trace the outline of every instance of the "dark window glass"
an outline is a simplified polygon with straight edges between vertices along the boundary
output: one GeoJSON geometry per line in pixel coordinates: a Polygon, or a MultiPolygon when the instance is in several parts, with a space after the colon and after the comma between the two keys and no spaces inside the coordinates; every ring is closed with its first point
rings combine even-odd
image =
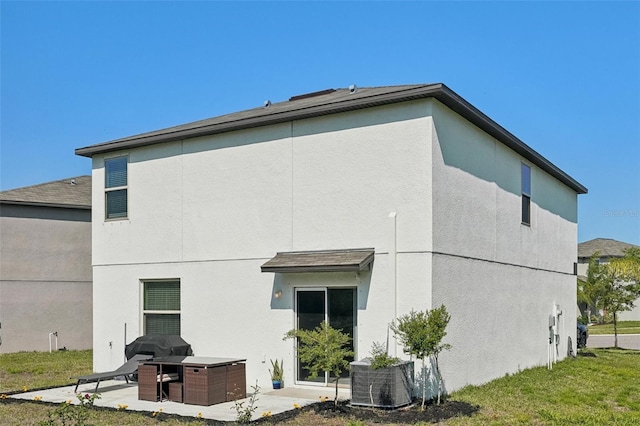
{"type": "Polygon", "coordinates": [[[531,168],[527,165],[521,162],[521,182],[522,214],[522,224],[530,224],[530,215],[531,193],[531,168]]]}
{"type": "Polygon", "coordinates": [[[529,195],[531,195],[531,171],[530,167],[524,164],[522,164],[522,169],[521,173],[522,177],[521,189],[522,193],[529,195]]]}
{"type": "Polygon", "coordinates": [[[119,218],[127,216],[127,189],[122,189],[120,190],[110,191],[106,193],[106,218],[119,218]]]}
{"type": "Polygon", "coordinates": [[[107,219],[120,218],[126,218],[128,214],[127,185],[128,185],[128,157],[118,157],[105,160],[105,173],[106,205],[106,210],[105,214],[107,219]]]}
{"type": "Polygon", "coordinates": [[[530,199],[527,195],[522,195],[522,223],[525,224],[530,224],[530,199]]]}
{"type": "Polygon", "coordinates": [[[127,157],[119,157],[105,160],[105,174],[106,178],[105,187],[108,188],[127,186],[127,165],[128,161],[127,157]]]}

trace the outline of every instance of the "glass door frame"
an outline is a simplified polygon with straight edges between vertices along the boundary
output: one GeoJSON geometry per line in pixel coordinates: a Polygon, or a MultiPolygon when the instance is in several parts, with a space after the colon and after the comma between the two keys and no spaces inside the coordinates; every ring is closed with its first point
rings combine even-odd
{"type": "MultiPolygon", "coordinates": [[[[354,293],[353,318],[354,316],[353,333],[353,342],[354,352],[357,352],[356,342],[357,342],[357,286],[315,286],[311,287],[294,287],[294,327],[297,331],[299,327],[299,320],[298,293],[303,292],[324,292],[324,304],[323,308],[324,312],[324,321],[329,321],[329,290],[334,289],[352,290],[354,293]]],[[[294,383],[297,385],[320,386],[325,387],[329,385],[329,376],[325,371],[324,376],[324,381],[307,381],[299,379],[299,362],[296,354],[294,357],[294,372],[295,378],[294,383]]]]}

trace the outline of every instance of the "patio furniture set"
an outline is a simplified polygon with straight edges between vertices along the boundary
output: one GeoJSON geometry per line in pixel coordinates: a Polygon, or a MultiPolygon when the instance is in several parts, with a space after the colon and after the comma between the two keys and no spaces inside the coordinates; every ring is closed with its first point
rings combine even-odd
{"type": "Polygon", "coordinates": [[[206,406],[239,399],[246,398],[246,382],[245,359],[212,357],[194,357],[190,346],[178,336],[143,336],[127,346],[125,351],[128,361],[116,370],[110,372],[98,373],[78,377],[75,390],[83,383],[96,382],[95,393],[101,381],[123,376],[129,384],[129,377],[137,373],[138,385],[138,400],[161,401],[167,400],[189,404],[206,406]]]}

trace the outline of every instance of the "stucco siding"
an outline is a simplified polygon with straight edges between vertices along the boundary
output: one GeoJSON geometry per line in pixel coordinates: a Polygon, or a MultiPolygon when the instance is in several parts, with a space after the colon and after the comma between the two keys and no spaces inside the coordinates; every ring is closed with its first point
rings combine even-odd
{"type": "Polygon", "coordinates": [[[0,353],[49,350],[49,333],[58,332],[58,345],[70,349],[90,349],[92,344],[91,279],[91,227],[89,210],[82,210],[35,206],[22,206],[3,204],[0,219],[0,353]]]}
{"type": "Polygon", "coordinates": [[[452,317],[447,338],[454,348],[442,357],[445,381],[448,374],[447,390],[451,391],[467,384],[479,384],[508,373],[547,362],[548,340],[548,316],[552,315],[554,303],[564,311],[561,335],[556,357],[561,360],[567,353],[567,338],[571,337],[575,346],[575,322],[576,288],[573,266],[577,253],[577,194],[447,108],[435,101],[431,105],[435,124],[433,147],[433,306],[446,305],[452,317]],[[531,220],[529,226],[521,223],[521,163],[531,166],[531,220]]]}
{"type": "MultiPolygon", "coordinates": [[[[58,332],[57,344],[59,349],[65,348],[75,350],[91,349],[92,341],[92,292],[91,281],[81,282],[3,281],[0,284],[0,319],[2,327],[0,331],[0,353],[11,353],[21,351],[48,351],[50,347],[49,333],[58,332]]],[[[55,350],[56,340],[51,336],[51,348],[55,350]]]]}
{"type": "MultiPolygon", "coordinates": [[[[11,207],[5,205],[0,220],[0,279],[6,280],[57,281],[61,280],[74,281],[91,281],[91,225],[88,211],[84,211],[84,216],[78,217],[76,211],[69,211],[58,218],[47,215],[40,215],[32,217],[5,217],[11,207]]],[[[20,207],[36,212],[39,208],[20,207]]]]}
{"type": "Polygon", "coordinates": [[[250,384],[257,378],[262,388],[270,386],[268,373],[269,359],[284,359],[285,380],[293,385],[295,360],[293,341],[282,341],[285,333],[295,325],[294,298],[296,288],[347,287],[357,288],[357,308],[358,326],[356,346],[362,357],[368,354],[372,341],[385,341],[387,327],[394,314],[393,305],[387,302],[393,297],[394,288],[388,285],[388,256],[380,255],[373,270],[358,273],[288,274],[260,274],[261,260],[227,260],[221,261],[99,266],[95,268],[94,283],[95,318],[94,341],[94,369],[99,371],[112,369],[122,362],[125,342],[130,342],[142,333],[143,322],[141,305],[142,281],[147,280],[178,278],[181,283],[181,329],[183,338],[191,344],[196,355],[247,358],[247,377],[250,384]],[[277,289],[283,292],[279,298],[274,297],[277,289]]]}
{"type": "Polygon", "coordinates": [[[387,227],[388,217],[391,212],[397,212],[398,252],[429,250],[430,238],[430,138],[432,121],[426,116],[426,101],[372,109],[302,121],[294,123],[293,168],[293,250],[320,249],[330,247],[375,247],[377,251],[388,251],[387,243],[381,230],[387,227]]]}
{"type": "Polygon", "coordinates": [[[444,341],[453,345],[452,349],[441,356],[441,367],[447,391],[451,392],[468,384],[482,384],[505,374],[540,365],[546,365],[549,355],[556,351],[557,360],[567,356],[569,336],[575,350],[575,319],[575,277],[526,268],[470,259],[436,255],[433,262],[433,306],[445,305],[452,318],[444,341]],[[563,313],[560,318],[558,331],[560,335],[558,347],[549,344],[549,316],[554,314],[554,304],[559,305],[563,313]]]}
{"type": "Polygon", "coordinates": [[[439,103],[435,100],[432,105],[436,132],[433,145],[433,252],[448,253],[556,271],[563,273],[572,273],[577,253],[577,194],[522,158],[439,103]],[[521,225],[521,163],[531,166],[531,225],[521,225]]]}
{"type": "Polygon", "coordinates": [[[289,249],[291,242],[291,148],[290,125],[281,125],[221,135],[208,141],[204,138],[193,141],[185,141],[183,198],[184,196],[183,219],[184,226],[183,243],[186,259],[233,259],[262,258],[273,255],[275,251],[289,249]]]}
{"type": "Polygon", "coordinates": [[[621,321],[640,321],[640,299],[635,302],[635,305],[633,309],[629,311],[620,312],[618,315],[618,320],[621,321]]]}

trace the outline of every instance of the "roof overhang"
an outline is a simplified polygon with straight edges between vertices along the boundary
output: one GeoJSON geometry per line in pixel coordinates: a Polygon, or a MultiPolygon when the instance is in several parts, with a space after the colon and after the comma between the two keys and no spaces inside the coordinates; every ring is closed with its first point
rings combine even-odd
{"type": "Polygon", "coordinates": [[[388,92],[369,95],[364,92],[351,98],[343,98],[334,102],[304,103],[299,106],[295,103],[287,103],[282,108],[263,109],[258,113],[248,115],[234,114],[220,117],[213,121],[206,120],[186,126],[178,126],[158,131],[142,134],[76,149],[74,154],[87,157],[119,150],[127,149],[246,129],[270,125],[390,104],[433,97],[528,160],[568,186],[579,194],[587,194],[587,189],[578,182],[490,118],[442,83],[431,84],[410,86],[405,89],[392,90],[388,92]]]}
{"type": "Polygon", "coordinates": [[[357,272],[369,270],[374,258],[375,250],[372,248],[365,248],[361,249],[331,250],[313,251],[279,252],[275,256],[261,266],[261,272],[288,273],[329,272],[357,272]]]}

